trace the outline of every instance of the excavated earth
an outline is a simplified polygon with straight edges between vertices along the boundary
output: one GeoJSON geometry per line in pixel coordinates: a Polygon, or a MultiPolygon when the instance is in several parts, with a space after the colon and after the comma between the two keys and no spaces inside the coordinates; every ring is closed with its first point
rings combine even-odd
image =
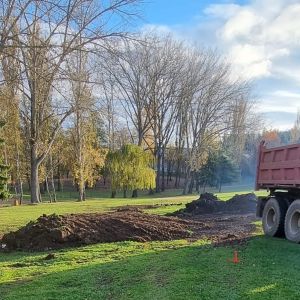
{"type": "Polygon", "coordinates": [[[199,215],[215,213],[221,213],[244,214],[255,213],[256,209],[257,198],[255,194],[253,193],[244,194],[240,195],[236,195],[227,201],[223,201],[219,200],[216,196],[210,193],[204,193],[200,195],[200,198],[191,202],[186,204],[186,207],[168,215],[178,216],[193,215],[199,215]]]}
{"type": "Polygon", "coordinates": [[[201,239],[211,240],[215,245],[240,244],[248,240],[256,229],[253,223],[256,219],[254,213],[256,200],[254,194],[238,195],[225,202],[218,200],[213,194],[202,194],[199,199],[185,205],[187,207],[172,214],[174,216],[160,216],[145,213],[137,207],[124,207],[108,213],[56,215],[42,216],[16,231],[4,235],[0,243],[2,250],[17,250],[42,251],[98,243],[126,241],[137,241],[142,242],[158,240],[172,240],[185,238],[190,240],[201,239]]]}
{"type": "Polygon", "coordinates": [[[35,222],[31,222],[17,231],[8,233],[4,235],[1,242],[3,248],[10,250],[21,249],[34,251],[53,249],[98,243],[124,241],[129,240],[142,242],[156,240],[170,240],[191,237],[191,231],[196,228],[206,228],[205,224],[198,221],[186,220],[173,217],[166,217],[147,214],[137,209],[132,209],[121,209],[110,213],[96,214],[82,214],[58,215],[41,216],[35,222]]]}

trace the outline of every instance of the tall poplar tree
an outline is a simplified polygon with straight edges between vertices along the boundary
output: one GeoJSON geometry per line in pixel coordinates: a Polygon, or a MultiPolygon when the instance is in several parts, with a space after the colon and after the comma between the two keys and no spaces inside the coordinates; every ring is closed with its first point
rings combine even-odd
{"type": "MultiPolygon", "coordinates": [[[[0,199],[3,200],[8,198],[9,197],[9,193],[7,185],[8,181],[8,175],[7,175],[9,167],[5,164],[4,165],[3,160],[1,156],[0,157],[0,199]]],[[[0,146],[4,144],[4,141],[1,137],[0,140],[0,146]]],[[[4,125],[4,123],[2,122],[0,122],[0,131],[4,125]]]]}

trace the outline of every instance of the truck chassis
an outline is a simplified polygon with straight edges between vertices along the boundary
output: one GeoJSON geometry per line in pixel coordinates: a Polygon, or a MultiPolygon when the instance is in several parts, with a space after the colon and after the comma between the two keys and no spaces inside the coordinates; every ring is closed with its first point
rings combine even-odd
{"type": "Polygon", "coordinates": [[[265,189],[269,191],[269,195],[265,197],[259,197],[257,205],[257,216],[262,218],[262,222],[264,233],[269,236],[284,237],[293,242],[300,243],[300,144],[267,149],[264,143],[261,143],[259,150],[256,181],[256,190],[265,189]]]}

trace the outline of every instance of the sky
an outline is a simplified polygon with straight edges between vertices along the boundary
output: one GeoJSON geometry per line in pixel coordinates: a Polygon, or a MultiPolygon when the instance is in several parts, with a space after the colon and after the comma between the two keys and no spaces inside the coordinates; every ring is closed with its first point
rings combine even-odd
{"type": "Polygon", "coordinates": [[[238,76],[253,82],[254,89],[253,94],[257,103],[257,112],[263,115],[269,128],[276,128],[282,130],[291,128],[295,122],[297,112],[300,107],[300,0],[241,0],[237,1],[219,0],[145,0],[143,7],[143,13],[142,18],[138,25],[141,29],[153,29],[163,32],[170,32],[176,37],[193,42],[200,46],[213,48],[226,57],[232,64],[233,72],[238,76]]]}

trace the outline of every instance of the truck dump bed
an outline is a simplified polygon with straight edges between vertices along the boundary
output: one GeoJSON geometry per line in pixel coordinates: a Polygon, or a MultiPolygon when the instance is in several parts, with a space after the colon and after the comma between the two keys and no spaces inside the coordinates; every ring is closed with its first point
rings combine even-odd
{"type": "Polygon", "coordinates": [[[256,179],[256,189],[281,189],[300,188],[300,144],[297,144],[279,147],[267,149],[262,142],[259,149],[259,154],[258,161],[256,179]]]}

